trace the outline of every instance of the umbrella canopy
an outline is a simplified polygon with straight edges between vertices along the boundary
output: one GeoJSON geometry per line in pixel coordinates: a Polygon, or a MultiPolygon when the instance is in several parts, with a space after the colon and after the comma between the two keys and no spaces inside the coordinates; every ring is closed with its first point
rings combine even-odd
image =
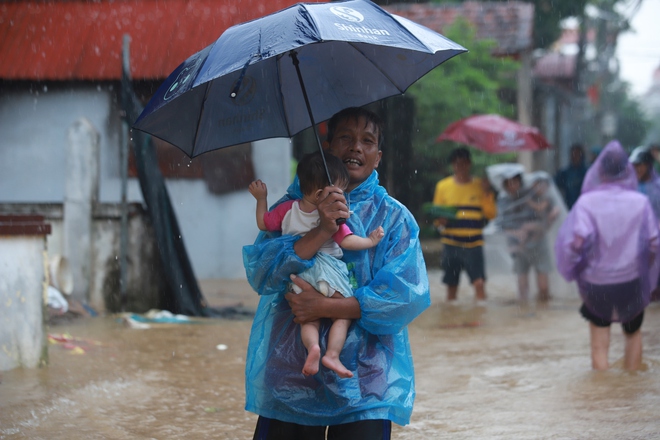
{"type": "Polygon", "coordinates": [[[343,108],[363,105],[404,92],[411,84],[435,67],[466,49],[441,35],[407,19],[388,13],[370,1],[353,0],[344,2],[299,4],[256,20],[228,28],[215,43],[187,59],[162,84],[135,123],[134,127],[177,146],[192,158],[208,151],[241,143],[276,137],[290,137],[320,121],[326,120],[343,108]]]}
{"type": "Polygon", "coordinates": [[[550,144],[541,134],[537,128],[523,125],[498,115],[475,115],[457,121],[449,125],[446,130],[437,137],[436,142],[447,140],[472,146],[481,150],[492,153],[501,153],[521,151],[536,151],[551,148],[550,144]]]}

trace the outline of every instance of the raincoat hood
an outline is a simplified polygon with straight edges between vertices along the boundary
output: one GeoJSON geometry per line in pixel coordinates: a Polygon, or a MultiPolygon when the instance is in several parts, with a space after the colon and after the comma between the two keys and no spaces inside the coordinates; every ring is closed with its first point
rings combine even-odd
{"type": "Polygon", "coordinates": [[[588,170],[582,185],[581,194],[600,189],[601,185],[615,186],[628,190],[636,190],[637,186],[637,180],[634,168],[629,162],[627,154],[618,141],[610,141],[606,146],[588,170]]]}

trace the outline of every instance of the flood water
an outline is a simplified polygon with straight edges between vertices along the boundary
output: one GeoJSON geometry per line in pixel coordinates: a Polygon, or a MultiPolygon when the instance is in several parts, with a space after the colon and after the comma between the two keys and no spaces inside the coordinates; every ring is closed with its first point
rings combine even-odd
{"type": "MultiPolygon", "coordinates": [[[[410,326],[417,381],[417,396],[411,424],[405,427],[394,426],[395,439],[660,439],[660,303],[648,307],[643,325],[644,355],[642,371],[631,373],[622,370],[623,338],[619,325],[613,325],[610,353],[611,370],[594,373],[590,368],[588,326],[578,313],[579,301],[572,295],[560,295],[547,306],[522,308],[514,302],[515,284],[511,276],[495,276],[488,283],[489,300],[485,306],[473,305],[471,289],[461,288],[457,304],[446,305],[439,271],[430,271],[433,305],[410,326]]],[[[158,324],[146,329],[131,328],[116,316],[82,319],[49,328],[50,335],[66,334],[75,339],[70,345],[54,344],[49,347],[50,365],[35,370],[19,369],[3,372],[0,388],[0,439],[251,439],[257,416],[244,411],[244,361],[251,321],[202,320],[192,324],[158,324]]],[[[256,305],[256,296],[243,281],[218,281],[201,284],[209,303],[220,306],[241,301],[247,306],[256,305]]]]}

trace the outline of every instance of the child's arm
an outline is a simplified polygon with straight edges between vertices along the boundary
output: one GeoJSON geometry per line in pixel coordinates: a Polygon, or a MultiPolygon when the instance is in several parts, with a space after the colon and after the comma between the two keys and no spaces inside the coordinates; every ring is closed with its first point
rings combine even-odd
{"type": "Polygon", "coordinates": [[[545,211],[548,207],[550,203],[548,199],[544,198],[540,198],[538,201],[534,201],[533,198],[530,198],[527,203],[532,209],[538,213],[545,211]]]}
{"type": "Polygon", "coordinates": [[[248,188],[249,192],[253,195],[257,202],[256,209],[256,218],[257,224],[259,229],[263,231],[268,231],[264,220],[264,216],[268,209],[267,200],[267,188],[265,183],[260,180],[256,180],[250,184],[248,188]]]}
{"type": "Polygon", "coordinates": [[[362,250],[371,248],[377,245],[381,241],[384,236],[384,230],[381,225],[380,227],[370,233],[368,237],[362,237],[355,235],[348,235],[341,241],[340,246],[342,249],[351,250],[362,250]]]}

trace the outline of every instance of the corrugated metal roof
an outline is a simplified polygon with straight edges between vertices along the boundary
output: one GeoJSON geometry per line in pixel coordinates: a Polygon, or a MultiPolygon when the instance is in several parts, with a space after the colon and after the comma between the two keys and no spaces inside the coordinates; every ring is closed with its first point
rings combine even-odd
{"type": "Polygon", "coordinates": [[[163,79],[189,56],[212,43],[230,26],[266,15],[294,4],[294,0],[111,0],[53,1],[46,2],[37,1],[0,3],[0,78],[16,80],[115,80],[121,77],[121,58],[123,34],[129,34],[131,38],[131,72],[134,79],[163,79]]]}
{"type": "Polygon", "coordinates": [[[572,79],[575,75],[577,59],[577,55],[566,55],[556,52],[552,52],[540,57],[536,62],[533,68],[533,73],[535,77],[543,79],[572,79]]]}
{"type": "Polygon", "coordinates": [[[489,38],[497,41],[496,55],[517,55],[524,51],[532,48],[534,5],[518,1],[498,2],[484,2],[468,1],[460,4],[436,4],[432,3],[404,4],[395,4],[382,7],[390,12],[405,17],[440,33],[458,18],[462,17],[475,26],[477,37],[484,39],[489,38]]]}

